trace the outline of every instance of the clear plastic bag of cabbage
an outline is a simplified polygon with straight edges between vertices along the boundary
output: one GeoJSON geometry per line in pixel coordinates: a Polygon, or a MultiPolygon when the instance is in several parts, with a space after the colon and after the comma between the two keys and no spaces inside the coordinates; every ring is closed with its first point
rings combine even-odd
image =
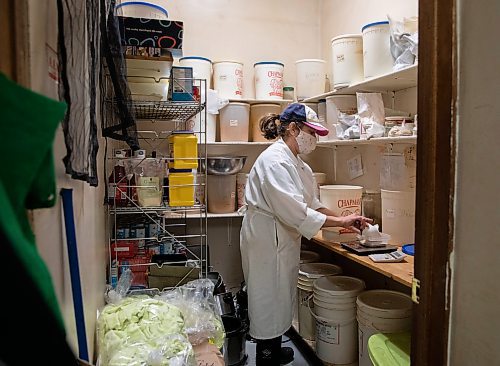
{"type": "Polygon", "coordinates": [[[191,365],[195,363],[191,345],[186,337],[184,326],[184,318],[179,308],[160,299],[154,299],[144,295],[125,297],[120,301],[105,306],[98,318],[99,364],[103,366],[148,365],[161,366],[166,365],[170,366],[191,365]]]}
{"type": "Polygon", "coordinates": [[[164,292],[160,295],[161,299],[168,303],[176,306],[181,310],[185,323],[185,330],[192,345],[197,345],[207,341],[214,344],[219,348],[223,346],[225,334],[222,320],[216,308],[215,300],[213,295],[214,283],[208,279],[197,279],[175,289],[164,292]]]}

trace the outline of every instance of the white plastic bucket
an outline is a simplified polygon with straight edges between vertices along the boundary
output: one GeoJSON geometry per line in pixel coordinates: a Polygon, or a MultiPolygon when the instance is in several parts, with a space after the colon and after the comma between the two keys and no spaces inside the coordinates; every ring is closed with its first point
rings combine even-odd
{"type": "Polygon", "coordinates": [[[220,140],[223,142],[239,141],[248,142],[249,138],[249,115],[250,107],[248,103],[231,102],[220,110],[220,140]]]}
{"type": "Polygon", "coordinates": [[[381,190],[382,222],[383,232],[390,235],[394,242],[400,244],[414,243],[415,221],[415,191],[397,191],[381,190]]]}
{"type": "Polygon", "coordinates": [[[215,90],[217,90],[220,98],[231,99],[242,99],[243,95],[243,63],[235,61],[219,61],[213,63],[213,85],[215,90]]]}
{"type": "Polygon", "coordinates": [[[207,175],[207,188],[208,212],[213,213],[231,213],[236,211],[236,175],[227,175],[223,176],[215,175],[207,175]]]}
{"type": "Polygon", "coordinates": [[[297,89],[296,93],[298,100],[318,95],[324,93],[325,88],[326,63],[324,60],[314,59],[304,59],[296,61],[296,77],[297,89]]]}
{"type": "Polygon", "coordinates": [[[388,20],[365,25],[362,29],[363,45],[363,61],[364,79],[369,78],[392,72],[394,63],[390,48],[390,29],[388,20]]]}
{"type": "Polygon", "coordinates": [[[333,88],[339,88],[344,87],[363,80],[363,39],[361,34],[345,34],[331,39],[332,53],[332,66],[333,88]]]}
{"type": "Polygon", "coordinates": [[[312,316],[308,305],[311,300],[312,295],[312,291],[301,289],[303,288],[298,287],[297,289],[298,313],[299,333],[304,339],[309,340],[314,340],[315,338],[316,326],[314,317],[312,316]]]}
{"type": "Polygon", "coordinates": [[[416,186],[416,161],[407,156],[403,153],[384,153],[380,163],[380,185],[381,189],[397,191],[408,191],[415,190],[416,186]]]}
{"type": "Polygon", "coordinates": [[[254,64],[255,95],[255,99],[268,100],[283,100],[283,80],[284,64],[277,62],[259,62],[254,64]]]}
{"type": "Polygon", "coordinates": [[[245,205],[245,190],[248,179],[249,174],[245,173],[238,173],[237,176],[237,207],[238,209],[245,205]]]}
{"type": "Polygon", "coordinates": [[[320,187],[320,201],[328,208],[333,211],[336,216],[347,216],[351,214],[361,214],[361,202],[363,189],[361,186],[345,185],[324,185],[320,187]]]}
{"type": "Polygon", "coordinates": [[[372,366],[368,352],[367,343],[370,336],[377,333],[389,333],[409,331],[411,328],[411,318],[412,300],[408,295],[394,291],[386,290],[373,290],[364,292],[357,297],[357,308],[359,355],[359,366],[372,366]]]}
{"type": "Polygon", "coordinates": [[[206,135],[206,142],[210,143],[216,141],[216,130],[217,126],[216,121],[216,115],[206,112],[206,126],[205,123],[205,111],[199,113],[192,117],[189,121],[189,128],[196,134],[199,143],[205,143],[205,133],[206,135]]]}
{"type": "Polygon", "coordinates": [[[319,262],[320,258],[320,255],[317,253],[312,251],[302,250],[301,249],[300,256],[300,264],[305,263],[315,263],[319,262]]]}
{"type": "Polygon", "coordinates": [[[326,174],[324,173],[319,172],[315,172],[314,171],[313,176],[315,180],[316,184],[314,187],[314,190],[315,194],[318,199],[320,198],[320,192],[319,190],[320,186],[325,184],[326,182],[326,174]]]}
{"type": "Polygon", "coordinates": [[[255,104],[251,105],[250,110],[251,137],[252,142],[266,142],[271,141],[264,138],[260,129],[260,119],[267,114],[271,113],[274,114],[280,114],[281,110],[281,106],[277,104],[255,104]]]}
{"type": "Polygon", "coordinates": [[[197,56],[189,56],[180,58],[179,62],[181,66],[186,67],[191,67],[193,70],[193,79],[203,79],[207,81],[204,83],[200,81],[196,80],[193,83],[194,86],[198,86],[200,89],[200,95],[202,96],[202,100],[204,100],[205,86],[207,90],[211,88],[212,70],[212,61],[206,58],[197,56]]]}
{"type": "Polygon", "coordinates": [[[336,265],[328,263],[305,263],[300,265],[299,270],[299,279],[311,281],[311,285],[314,280],[321,277],[328,275],[338,275],[342,273],[342,268],[336,265]]]}
{"type": "Polygon", "coordinates": [[[164,20],[168,19],[168,14],[167,10],[160,6],[155,4],[141,1],[123,1],[116,5],[115,10],[115,14],[119,16],[140,18],[155,19],[164,20]]]}

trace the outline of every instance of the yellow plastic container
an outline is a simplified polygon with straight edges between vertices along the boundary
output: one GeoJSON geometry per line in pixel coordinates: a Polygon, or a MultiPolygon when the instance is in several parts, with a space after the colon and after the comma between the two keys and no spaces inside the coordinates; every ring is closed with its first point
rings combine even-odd
{"type": "Polygon", "coordinates": [[[194,188],[194,174],[191,172],[171,172],[169,175],[169,204],[171,207],[188,206],[193,206],[195,202],[194,188]]]}
{"type": "Polygon", "coordinates": [[[169,167],[175,169],[196,169],[198,166],[198,139],[192,132],[178,132],[169,136],[170,157],[174,160],[169,161],[169,167]]]}

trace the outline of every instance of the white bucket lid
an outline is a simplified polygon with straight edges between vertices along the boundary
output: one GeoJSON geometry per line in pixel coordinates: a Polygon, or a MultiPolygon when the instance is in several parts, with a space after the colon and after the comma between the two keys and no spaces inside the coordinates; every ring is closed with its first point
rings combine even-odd
{"type": "Polygon", "coordinates": [[[356,96],[355,95],[351,95],[345,94],[347,95],[337,95],[329,96],[325,98],[326,101],[330,100],[341,99],[351,99],[356,100],[356,96]]]}
{"type": "Polygon", "coordinates": [[[325,60],[317,59],[300,59],[302,60],[298,60],[294,63],[310,62],[315,62],[326,63],[326,61],[325,60]]]}
{"type": "Polygon", "coordinates": [[[309,263],[317,261],[320,259],[320,255],[318,253],[311,251],[302,250],[300,253],[300,263],[309,263]]]}
{"type": "Polygon", "coordinates": [[[363,280],[357,278],[346,276],[325,276],[314,281],[313,287],[321,292],[325,292],[330,294],[333,296],[344,296],[351,297],[355,294],[362,292],[365,288],[365,284],[363,280]]]}
{"type": "Polygon", "coordinates": [[[244,106],[250,108],[250,104],[245,102],[230,102],[224,107],[231,106],[239,105],[244,106]]]}
{"type": "Polygon", "coordinates": [[[360,186],[350,185],[324,185],[319,188],[322,190],[359,190],[364,188],[360,186]]]}
{"type": "Polygon", "coordinates": [[[281,107],[280,104],[266,103],[256,103],[251,105],[251,108],[262,107],[281,107]]]}
{"type": "Polygon", "coordinates": [[[343,34],[345,35],[340,35],[332,38],[331,41],[331,43],[338,40],[348,38],[362,38],[362,34],[343,34]]]}
{"type": "Polygon", "coordinates": [[[304,263],[300,265],[299,274],[308,278],[313,278],[315,279],[323,276],[341,274],[343,270],[338,266],[333,264],[327,263],[304,263]]]}
{"type": "Polygon", "coordinates": [[[243,62],[231,60],[222,60],[218,61],[213,61],[213,64],[226,63],[237,64],[244,65],[243,62]]]}
{"type": "Polygon", "coordinates": [[[388,290],[369,290],[371,291],[366,291],[357,296],[357,300],[358,310],[363,312],[367,315],[372,315],[380,317],[395,318],[408,316],[412,308],[412,301],[410,296],[400,292],[388,290]]]}

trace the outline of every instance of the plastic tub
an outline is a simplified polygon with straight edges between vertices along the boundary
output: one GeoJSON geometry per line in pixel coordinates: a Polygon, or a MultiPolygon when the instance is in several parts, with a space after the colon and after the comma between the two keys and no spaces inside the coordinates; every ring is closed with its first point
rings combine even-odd
{"type": "Polygon", "coordinates": [[[214,89],[218,91],[220,98],[231,99],[241,99],[243,95],[243,63],[236,61],[218,61],[213,63],[213,83],[214,89]]]}
{"type": "Polygon", "coordinates": [[[236,141],[248,142],[249,130],[249,115],[250,107],[248,103],[231,102],[220,111],[220,138],[221,142],[236,141]]]}
{"type": "Polygon", "coordinates": [[[312,173],[316,183],[316,184],[314,188],[315,194],[319,201],[320,196],[320,192],[319,190],[320,186],[325,184],[326,182],[326,175],[325,173],[317,172],[312,173]]]}
{"type": "Polygon", "coordinates": [[[283,100],[283,80],[284,64],[277,62],[259,62],[254,64],[255,95],[255,99],[270,100],[283,100]]]}
{"type": "Polygon", "coordinates": [[[141,1],[123,1],[115,6],[115,14],[119,16],[141,18],[155,19],[164,20],[168,19],[168,13],[166,9],[160,6],[153,3],[141,1]]]}
{"type": "Polygon", "coordinates": [[[297,291],[298,313],[299,333],[304,339],[313,341],[315,339],[316,327],[316,323],[314,318],[311,314],[309,302],[312,302],[312,290],[302,288],[298,285],[297,291]]]}
{"type": "Polygon", "coordinates": [[[245,173],[238,173],[236,182],[237,186],[237,207],[238,209],[245,205],[245,190],[248,179],[249,174],[245,173]]]}
{"type": "Polygon", "coordinates": [[[394,242],[399,244],[414,243],[415,221],[415,191],[397,191],[381,190],[382,222],[382,226],[385,233],[389,234],[394,242]]]}
{"type": "Polygon", "coordinates": [[[236,175],[227,175],[223,176],[213,175],[207,175],[207,191],[208,211],[211,213],[231,213],[236,211],[236,175]]]}
{"type": "Polygon", "coordinates": [[[190,171],[185,172],[170,172],[169,177],[169,206],[175,207],[184,206],[194,206],[194,191],[194,174],[190,171]]]}
{"type": "MultiPolygon", "coordinates": [[[[183,57],[179,59],[180,66],[187,67],[191,67],[193,70],[193,79],[202,79],[206,80],[206,87],[208,90],[211,86],[212,72],[212,61],[207,58],[196,56],[190,56],[186,57],[183,57]]],[[[200,87],[200,93],[204,93],[205,84],[195,80],[194,85],[200,87]]]]}
{"type": "Polygon", "coordinates": [[[324,137],[324,140],[333,140],[337,139],[336,130],[336,126],[339,122],[338,117],[340,113],[351,115],[357,113],[357,99],[355,95],[337,95],[335,96],[331,96],[326,98],[326,126],[330,131],[328,135],[324,137]]]}
{"type": "Polygon", "coordinates": [[[324,93],[325,89],[326,61],[318,59],[304,59],[296,61],[296,80],[297,86],[296,94],[298,100],[318,95],[324,93]]]}
{"type": "Polygon", "coordinates": [[[264,138],[260,129],[260,119],[264,116],[270,113],[275,114],[280,114],[281,110],[281,106],[277,104],[271,104],[268,103],[264,104],[254,104],[250,106],[250,113],[251,135],[251,140],[255,142],[264,142],[271,141],[264,138]]]}
{"type": "Polygon", "coordinates": [[[351,185],[325,185],[320,187],[320,201],[328,208],[334,212],[336,216],[347,216],[351,214],[361,214],[361,203],[363,187],[351,185]]]}
{"type": "Polygon", "coordinates": [[[364,79],[369,78],[392,72],[394,61],[390,49],[390,29],[388,20],[365,25],[362,29],[363,45],[363,61],[364,79]]]}
{"type": "Polygon", "coordinates": [[[338,88],[344,87],[363,80],[363,39],[361,34],[345,34],[331,39],[332,53],[332,65],[333,87],[338,88]]]}

